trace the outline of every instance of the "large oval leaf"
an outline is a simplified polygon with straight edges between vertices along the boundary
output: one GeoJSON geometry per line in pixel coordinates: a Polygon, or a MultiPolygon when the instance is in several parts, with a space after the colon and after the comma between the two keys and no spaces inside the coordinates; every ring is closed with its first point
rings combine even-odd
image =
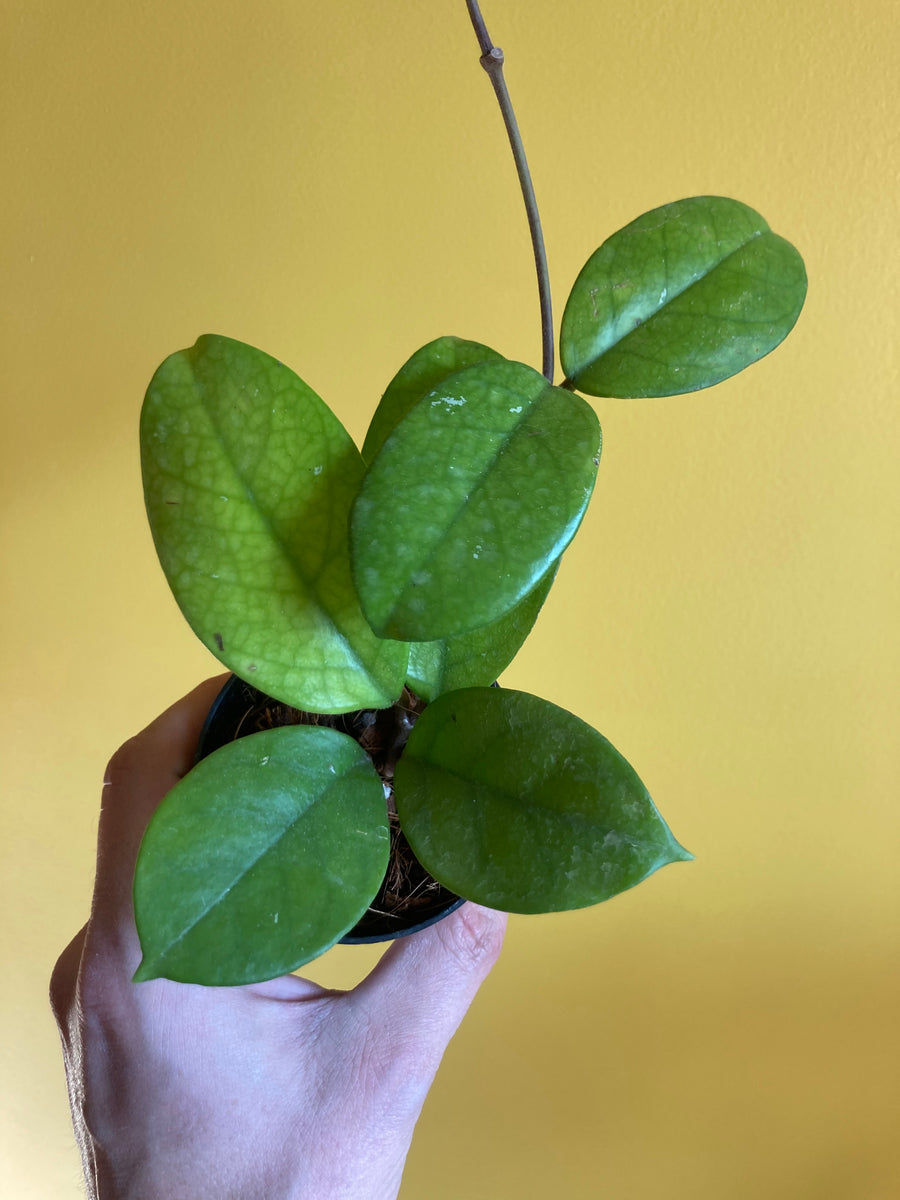
{"type": "Polygon", "coordinates": [[[325,727],[291,726],[258,733],[228,744],[200,762],[164,799],[143,837],[134,883],[135,914],[144,957],[134,979],[163,977],[185,982],[222,985],[255,982],[289,972],[323,952],[356,923],[377,891],[387,866],[389,841],[383,786],[368,756],[351,737],[325,727]]]}
{"type": "Polygon", "coordinates": [[[490,685],[513,659],[532,628],[552,585],[559,565],[558,560],[550,568],[535,588],[511,610],[498,620],[471,632],[451,639],[411,643],[407,685],[424,700],[433,701],[442,693],[463,688],[490,685]]]}
{"type": "Polygon", "coordinates": [[[523,364],[505,361],[483,363],[450,376],[422,399],[396,426],[367,471],[352,513],[351,546],[354,576],[365,614],[378,634],[415,642],[454,637],[498,619],[534,588],[574,535],[589,500],[599,460],[601,429],[589,404],[563,389],[551,387],[539,373],[523,364]]]}
{"type": "Polygon", "coordinates": [[[793,246],[772,232],[763,218],[749,207],[729,198],[702,196],[671,203],[643,215],[609,238],[590,258],[576,280],[564,312],[560,343],[562,363],[570,384],[592,395],[618,397],[664,396],[707,387],[733,375],[774,349],[794,326],[806,295],[806,274],[801,257],[793,246]]]}
{"type": "Polygon", "coordinates": [[[505,911],[532,913],[577,908],[601,901],[635,885],[666,863],[692,858],[673,837],[634,770],[606,739],[572,714],[526,693],[489,688],[461,690],[443,695],[420,715],[394,776],[395,797],[402,827],[420,863],[446,886],[466,898],[505,911]]]}
{"type": "Polygon", "coordinates": [[[479,343],[450,336],[445,336],[434,340],[417,351],[403,366],[388,386],[371,421],[361,452],[365,464],[370,463],[398,422],[426,395],[452,374],[481,362],[503,360],[499,353],[479,343]]]}
{"type": "Polygon", "coordinates": [[[147,511],[160,560],[181,609],[204,644],[235,673],[276,698],[300,708],[329,713],[391,705],[402,689],[408,655],[405,646],[377,638],[362,614],[351,577],[347,530],[350,506],[364,473],[361,457],[343,427],[317,395],[288,368],[262,352],[234,340],[208,334],[193,347],[169,356],[156,372],[146,395],[141,420],[141,449],[147,511]]]}

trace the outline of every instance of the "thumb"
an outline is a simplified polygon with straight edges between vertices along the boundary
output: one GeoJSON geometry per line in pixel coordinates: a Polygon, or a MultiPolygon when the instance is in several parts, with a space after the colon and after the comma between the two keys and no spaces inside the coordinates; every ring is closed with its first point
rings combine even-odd
{"type": "Polygon", "coordinates": [[[412,1069],[424,1096],[448,1044],[482,984],[499,956],[506,927],[507,915],[467,902],[451,915],[422,932],[396,940],[367,978],[345,998],[355,1007],[364,1009],[365,1025],[381,1043],[381,1061],[392,1061],[401,1069],[412,1069]]]}

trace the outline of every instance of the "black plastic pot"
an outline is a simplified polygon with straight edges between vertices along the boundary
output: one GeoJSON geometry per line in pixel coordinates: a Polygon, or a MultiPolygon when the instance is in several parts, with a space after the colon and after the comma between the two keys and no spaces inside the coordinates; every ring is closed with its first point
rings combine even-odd
{"type": "MultiPolygon", "coordinates": [[[[464,900],[433,880],[415,859],[402,833],[392,836],[392,854],[395,839],[402,839],[404,850],[414,861],[421,878],[417,885],[419,889],[426,880],[430,893],[429,902],[406,914],[392,913],[378,908],[379,895],[354,928],[340,940],[342,944],[369,944],[408,935],[434,924],[460,907],[464,900]]],[[[211,707],[201,732],[195,757],[196,762],[230,742],[257,731],[258,727],[253,715],[268,706],[282,715],[291,711],[233,674],[225,684],[211,707]]],[[[357,725],[364,729],[372,717],[366,713],[352,713],[325,720],[336,722],[341,729],[353,736],[357,725]]],[[[301,714],[295,714],[295,720],[281,719],[271,722],[275,724],[298,723],[301,714]]]]}

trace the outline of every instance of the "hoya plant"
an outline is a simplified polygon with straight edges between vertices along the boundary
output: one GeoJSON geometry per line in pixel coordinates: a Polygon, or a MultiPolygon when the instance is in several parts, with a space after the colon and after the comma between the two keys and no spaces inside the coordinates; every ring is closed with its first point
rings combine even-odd
{"type": "Polygon", "coordinates": [[[199,638],[232,673],[298,718],[230,741],[202,759],[163,801],[145,834],[134,879],[135,911],[144,957],[135,977],[233,985],[270,978],[310,961],[348,933],[366,913],[389,871],[390,825],[397,823],[421,868],[450,894],[520,914],[591,906],[633,886],[666,864],[691,857],[671,833],[634,769],[602,735],[576,716],[536,696],[495,686],[533,625],[564,553],[586,513],[600,460],[601,430],[589,397],[660,398],[717,384],[772,351],[794,325],[805,297],[802,258],[755,210],[732,199],[703,195],[659,206],[610,236],[587,260],[566,302],[559,343],[564,379],[555,386],[552,322],[540,224],[497,49],[489,39],[476,2],[467,6],[510,134],[530,219],[540,286],[544,342],[542,372],[475,341],[443,335],[415,352],[386,387],[360,451],[325,402],[293,370],[261,350],[212,334],[165,359],[150,383],[140,420],[146,508],[159,558],[178,604],[199,638]],[[391,714],[388,754],[364,735],[391,714]]]}

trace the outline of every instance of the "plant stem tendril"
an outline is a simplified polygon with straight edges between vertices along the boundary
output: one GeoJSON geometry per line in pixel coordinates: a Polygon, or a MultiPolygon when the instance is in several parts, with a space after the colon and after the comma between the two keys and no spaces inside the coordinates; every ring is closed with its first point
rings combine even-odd
{"type": "Polygon", "coordinates": [[[532,181],[520,133],[503,74],[504,56],[502,50],[493,45],[481,14],[478,0],[466,0],[468,10],[481,50],[481,63],[488,74],[495,92],[510,142],[525,205],[532,242],[539,291],[542,335],[542,373],[552,384],[555,368],[552,310],[547,261],[540,219],[532,181]]]}

